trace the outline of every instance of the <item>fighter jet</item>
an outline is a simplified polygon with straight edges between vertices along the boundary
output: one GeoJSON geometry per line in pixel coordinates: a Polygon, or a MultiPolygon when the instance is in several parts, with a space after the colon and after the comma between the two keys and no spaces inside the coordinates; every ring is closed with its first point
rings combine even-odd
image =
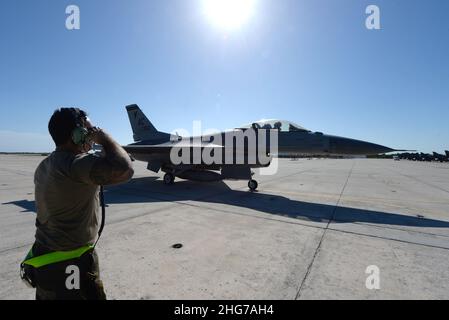
{"type": "Polygon", "coordinates": [[[253,173],[251,169],[269,166],[273,156],[277,154],[289,155],[371,155],[382,154],[394,151],[400,151],[373,143],[310,131],[290,121],[276,120],[261,120],[232,130],[220,132],[214,134],[192,137],[183,137],[158,131],[149,120],[138,106],[134,104],[126,107],[133,133],[134,143],[124,146],[125,150],[136,160],[147,162],[147,169],[156,172],[162,171],[166,173],[163,178],[165,185],[173,184],[175,177],[199,181],[216,181],[226,179],[244,180],[249,179],[248,186],[251,191],[257,190],[258,184],[252,177],[253,173]],[[239,149],[237,145],[238,135],[243,135],[243,147],[239,149]],[[195,155],[207,155],[206,159],[202,157],[195,159],[195,155]],[[233,143],[228,143],[230,136],[233,143]],[[255,138],[251,143],[249,138],[255,138]],[[179,161],[181,157],[185,161],[179,161]]]}

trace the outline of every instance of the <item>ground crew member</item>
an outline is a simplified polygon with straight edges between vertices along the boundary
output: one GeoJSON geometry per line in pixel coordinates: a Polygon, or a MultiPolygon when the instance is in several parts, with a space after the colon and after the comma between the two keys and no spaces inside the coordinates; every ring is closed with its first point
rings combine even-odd
{"type": "Polygon", "coordinates": [[[36,290],[36,299],[106,299],[99,271],[98,256],[93,248],[97,235],[99,224],[99,186],[122,183],[130,180],[133,175],[131,160],[126,151],[109,135],[102,130],[93,126],[84,111],[77,108],[62,108],[55,111],[49,122],[49,131],[56,145],[56,150],[40,163],[35,172],[35,197],[37,213],[35,242],[27,258],[32,258],[27,267],[32,269],[32,276],[36,290]],[[77,266],[79,273],[79,284],[75,283],[76,278],[68,280],[68,266],[77,266]],[[94,142],[103,146],[103,155],[88,153],[92,148],[94,142]]]}

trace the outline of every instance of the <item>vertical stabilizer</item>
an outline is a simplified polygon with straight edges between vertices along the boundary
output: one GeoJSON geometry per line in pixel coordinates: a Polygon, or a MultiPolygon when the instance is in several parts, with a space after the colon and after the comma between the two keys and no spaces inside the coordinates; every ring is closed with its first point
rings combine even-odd
{"type": "Polygon", "coordinates": [[[140,141],[153,138],[157,135],[158,131],[152,124],[139,107],[138,105],[135,104],[126,106],[126,109],[128,113],[129,118],[133,133],[133,137],[134,141],[140,141]]]}

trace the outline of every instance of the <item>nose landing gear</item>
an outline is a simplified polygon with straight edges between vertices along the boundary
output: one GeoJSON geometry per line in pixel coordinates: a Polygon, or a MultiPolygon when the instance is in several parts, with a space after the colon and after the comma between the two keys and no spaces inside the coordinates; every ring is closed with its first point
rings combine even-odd
{"type": "Polygon", "coordinates": [[[251,191],[255,191],[257,189],[258,185],[257,181],[252,179],[250,181],[249,179],[248,186],[251,191]]]}

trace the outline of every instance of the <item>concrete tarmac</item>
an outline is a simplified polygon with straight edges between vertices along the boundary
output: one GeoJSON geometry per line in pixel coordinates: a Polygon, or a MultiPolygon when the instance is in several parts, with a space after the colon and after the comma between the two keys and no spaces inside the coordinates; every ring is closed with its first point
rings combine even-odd
{"type": "MultiPolygon", "coordinates": [[[[103,235],[97,247],[103,281],[108,299],[449,299],[449,164],[385,160],[355,159],[334,159],[294,160],[281,159],[277,175],[256,177],[259,183],[258,192],[248,192],[247,181],[229,181],[213,183],[192,182],[179,179],[171,186],[163,185],[161,175],[146,170],[145,163],[135,162],[135,176],[128,184],[106,188],[107,220],[103,235]],[[171,247],[178,243],[184,245],[179,250],[171,247]]],[[[34,290],[26,288],[19,278],[19,265],[33,243],[35,215],[33,173],[43,156],[0,155],[0,299],[34,299],[34,290]]]]}

